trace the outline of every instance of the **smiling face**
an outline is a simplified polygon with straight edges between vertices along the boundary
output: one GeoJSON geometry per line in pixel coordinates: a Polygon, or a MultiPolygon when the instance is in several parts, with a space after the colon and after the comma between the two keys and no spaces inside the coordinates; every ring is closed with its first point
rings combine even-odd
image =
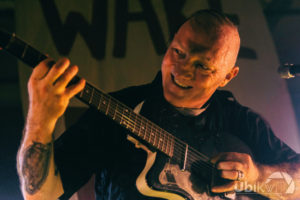
{"type": "Polygon", "coordinates": [[[176,107],[199,108],[208,100],[218,87],[224,87],[231,79],[237,75],[239,68],[235,66],[237,56],[240,44],[240,40],[237,30],[233,26],[225,25],[221,25],[218,27],[211,27],[207,28],[207,22],[203,20],[203,25],[194,19],[192,18],[181,26],[167,50],[162,63],[162,76],[164,96],[167,101],[176,107]]]}

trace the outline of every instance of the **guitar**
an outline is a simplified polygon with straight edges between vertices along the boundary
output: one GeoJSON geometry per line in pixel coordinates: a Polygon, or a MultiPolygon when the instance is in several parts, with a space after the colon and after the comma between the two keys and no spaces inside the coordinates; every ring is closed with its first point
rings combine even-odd
{"type": "MultiPolygon", "coordinates": [[[[218,180],[217,175],[217,170],[210,161],[210,158],[203,154],[193,147],[173,135],[141,115],[139,113],[142,103],[132,109],[111,96],[96,88],[87,82],[85,88],[79,93],[76,96],[79,100],[96,109],[132,133],[126,137],[130,142],[134,143],[136,148],[140,148],[147,152],[147,160],[144,168],[136,181],[136,186],[139,192],[146,196],[172,200],[228,199],[235,199],[235,192],[226,193],[219,195],[209,193],[210,188],[203,188],[203,185],[213,185],[212,181],[218,180]]],[[[20,59],[31,67],[35,66],[47,57],[15,36],[15,34],[9,34],[0,30],[0,46],[7,51],[20,59]]],[[[80,79],[77,75],[70,84],[77,82],[80,79]]],[[[228,138],[232,141],[236,141],[236,138],[228,138]]],[[[225,138],[233,137],[224,135],[225,138]]]]}

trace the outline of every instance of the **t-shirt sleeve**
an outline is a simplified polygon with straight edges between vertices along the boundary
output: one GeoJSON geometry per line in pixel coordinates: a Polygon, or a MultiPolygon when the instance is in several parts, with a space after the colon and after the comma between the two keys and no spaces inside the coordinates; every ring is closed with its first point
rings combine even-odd
{"type": "Polygon", "coordinates": [[[95,170],[101,168],[101,163],[105,163],[106,160],[104,152],[107,147],[107,141],[110,134],[106,134],[107,131],[111,122],[95,110],[89,109],[80,117],[79,121],[72,126],[55,141],[54,146],[54,157],[56,166],[60,174],[64,190],[64,194],[59,199],[67,199],[89,180],[95,170]]]}

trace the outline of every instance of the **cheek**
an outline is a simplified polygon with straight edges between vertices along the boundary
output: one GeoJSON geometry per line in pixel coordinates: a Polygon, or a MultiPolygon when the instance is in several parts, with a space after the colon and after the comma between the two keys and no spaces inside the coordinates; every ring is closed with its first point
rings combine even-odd
{"type": "Polygon", "coordinates": [[[167,73],[171,70],[172,66],[172,64],[173,64],[171,59],[169,55],[167,54],[166,54],[162,62],[162,64],[161,69],[163,74],[166,73],[167,73]]]}
{"type": "Polygon", "coordinates": [[[168,49],[166,53],[162,62],[164,66],[165,65],[168,66],[168,65],[172,65],[175,61],[175,60],[170,49],[168,49]]]}
{"type": "Polygon", "coordinates": [[[217,89],[223,81],[223,79],[221,75],[219,74],[212,74],[208,75],[198,74],[196,84],[198,88],[216,89],[217,89]]]}
{"type": "Polygon", "coordinates": [[[196,77],[195,84],[197,88],[202,89],[210,89],[218,87],[219,82],[219,78],[214,74],[206,74],[199,72],[198,72],[196,77]]]}

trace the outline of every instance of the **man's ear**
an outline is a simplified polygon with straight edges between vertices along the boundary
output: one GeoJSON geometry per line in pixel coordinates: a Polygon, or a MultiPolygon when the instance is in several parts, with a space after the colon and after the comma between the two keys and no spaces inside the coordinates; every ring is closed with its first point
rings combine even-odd
{"type": "Polygon", "coordinates": [[[221,82],[220,87],[225,87],[233,78],[237,76],[239,72],[239,68],[238,66],[234,66],[231,70],[226,76],[222,83],[221,82]]]}

